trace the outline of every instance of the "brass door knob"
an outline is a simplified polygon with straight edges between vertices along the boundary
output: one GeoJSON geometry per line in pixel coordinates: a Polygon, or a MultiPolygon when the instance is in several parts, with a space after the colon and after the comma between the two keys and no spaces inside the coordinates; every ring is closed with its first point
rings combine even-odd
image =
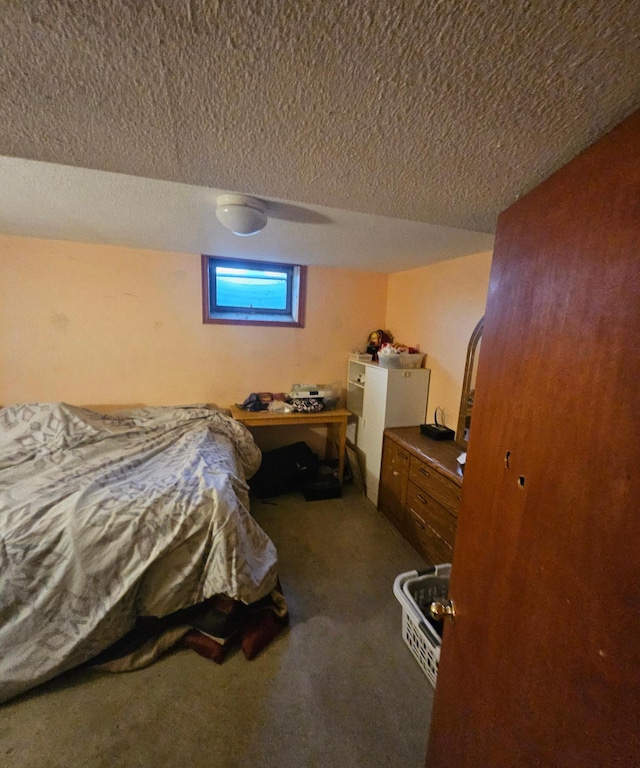
{"type": "Polygon", "coordinates": [[[429,611],[432,618],[440,621],[446,618],[453,620],[456,614],[454,602],[450,600],[446,600],[444,601],[435,601],[430,604],[429,611]]]}

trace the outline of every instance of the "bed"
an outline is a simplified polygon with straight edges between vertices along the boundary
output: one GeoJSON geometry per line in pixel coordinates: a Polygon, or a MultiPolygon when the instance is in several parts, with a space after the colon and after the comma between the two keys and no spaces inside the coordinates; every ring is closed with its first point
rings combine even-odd
{"type": "Polygon", "coordinates": [[[61,403],[13,405],[0,410],[0,703],[93,658],[131,630],[139,616],[164,617],[219,594],[249,604],[264,598],[276,585],[277,555],[274,545],[250,515],[247,480],[260,465],[260,452],[246,428],[223,413],[206,407],[155,407],[103,413],[61,403]]]}

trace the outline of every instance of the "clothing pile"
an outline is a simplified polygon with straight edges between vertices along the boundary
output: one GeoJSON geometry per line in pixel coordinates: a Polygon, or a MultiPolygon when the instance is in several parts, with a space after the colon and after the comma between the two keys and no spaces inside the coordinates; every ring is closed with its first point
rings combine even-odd
{"type": "Polygon", "coordinates": [[[269,595],[249,605],[223,596],[215,596],[202,603],[162,618],[148,617],[139,617],[134,629],[120,640],[87,663],[90,668],[111,672],[125,672],[145,667],[171,648],[181,644],[220,664],[224,661],[230,649],[239,643],[246,659],[251,660],[276,638],[290,622],[287,605],[279,582],[269,595]]]}
{"type": "Polygon", "coordinates": [[[236,404],[239,408],[249,411],[256,411],[267,410],[277,412],[295,412],[312,413],[324,410],[331,410],[336,407],[338,398],[332,391],[323,385],[304,385],[294,384],[291,391],[288,395],[284,393],[271,393],[265,392],[251,393],[242,404],[236,404]]]}

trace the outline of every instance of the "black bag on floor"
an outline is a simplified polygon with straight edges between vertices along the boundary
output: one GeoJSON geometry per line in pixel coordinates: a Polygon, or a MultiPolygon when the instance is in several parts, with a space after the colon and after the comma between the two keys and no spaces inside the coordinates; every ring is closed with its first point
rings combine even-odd
{"type": "MultiPolygon", "coordinates": [[[[342,495],[342,486],[338,477],[338,460],[333,461],[320,461],[316,477],[305,481],[302,487],[302,491],[306,501],[311,501],[340,498],[342,495]]],[[[345,471],[345,480],[347,480],[347,474],[345,471]]]]}
{"type": "Polygon", "coordinates": [[[262,456],[262,462],[258,472],[248,481],[252,493],[261,498],[267,498],[292,491],[300,487],[304,482],[314,478],[318,469],[318,458],[305,442],[301,441],[284,447],[264,452],[262,456]]]}

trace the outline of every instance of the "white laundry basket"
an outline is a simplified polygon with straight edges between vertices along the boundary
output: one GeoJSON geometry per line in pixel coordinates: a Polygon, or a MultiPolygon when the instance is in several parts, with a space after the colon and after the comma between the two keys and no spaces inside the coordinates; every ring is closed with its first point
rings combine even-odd
{"type": "Polygon", "coordinates": [[[441,564],[424,571],[413,571],[401,574],[394,581],[393,592],[403,608],[402,625],[402,637],[432,685],[436,685],[438,666],[440,657],[441,637],[427,618],[430,604],[433,600],[442,600],[447,599],[451,564],[441,564]]]}

